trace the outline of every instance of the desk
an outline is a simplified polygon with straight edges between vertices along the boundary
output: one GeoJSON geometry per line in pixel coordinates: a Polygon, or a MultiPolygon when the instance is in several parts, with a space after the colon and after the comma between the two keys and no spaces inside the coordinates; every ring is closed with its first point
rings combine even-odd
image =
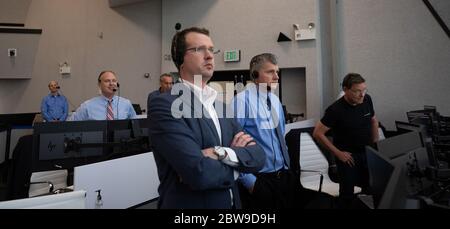
{"type": "Polygon", "coordinates": [[[86,205],[88,209],[98,208],[107,209],[120,209],[129,208],[154,199],[159,196],[158,192],[159,180],[153,154],[152,152],[141,154],[77,167],[74,170],[74,190],[85,190],[87,194],[86,205]],[[99,205],[97,200],[98,190],[100,190],[102,205],[99,205]]]}

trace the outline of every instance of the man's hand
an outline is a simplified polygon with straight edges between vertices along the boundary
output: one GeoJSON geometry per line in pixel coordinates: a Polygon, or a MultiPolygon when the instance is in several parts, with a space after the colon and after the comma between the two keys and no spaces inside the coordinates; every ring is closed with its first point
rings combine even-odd
{"type": "Polygon", "coordinates": [[[208,149],[203,149],[202,152],[205,157],[208,157],[215,160],[218,160],[218,156],[214,153],[214,148],[206,148],[208,149]]]}
{"type": "Polygon", "coordinates": [[[352,158],[351,153],[345,151],[341,151],[337,156],[339,160],[340,160],[346,164],[347,164],[351,167],[355,166],[355,163],[353,157],[352,158]]]}
{"type": "Polygon", "coordinates": [[[235,135],[231,144],[231,147],[242,147],[254,145],[256,144],[251,136],[241,131],[235,135]]]}

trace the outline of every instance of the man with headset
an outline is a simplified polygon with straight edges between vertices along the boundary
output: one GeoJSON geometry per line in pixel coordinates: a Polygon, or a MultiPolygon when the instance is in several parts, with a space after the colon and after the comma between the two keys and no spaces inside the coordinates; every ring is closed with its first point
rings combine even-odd
{"type": "Polygon", "coordinates": [[[250,136],[242,132],[240,126],[233,117],[225,119],[219,108],[225,106],[216,101],[218,92],[207,85],[214,72],[214,47],[208,30],[192,27],[176,33],[172,41],[171,51],[173,60],[179,71],[181,82],[174,85],[171,93],[164,93],[152,99],[148,108],[150,125],[149,130],[160,181],[159,192],[158,208],[178,208],[182,209],[203,208],[225,209],[230,208],[240,208],[240,200],[237,185],[238,172],[256,172],[263,166],[265,158],[264,153],[260,147],[254,143],[250,136]]]}
{"type": "Polygon", "coordinates": [[[115,91],[116,92],[119,86],[116,75],[113,71],[104,71],[99,74],[98,79],[98,86],[102,94],[83,102],[73,115],[71,120],[75,121],[92,120],[108,120],[127,119],[131,119],[136,118],[136,114],[134,109],[131,103],[128,99],[121,97],[115,95],[115,91]]]}
{"type": "Polygon", "coordinates": [[[152,92],[148,95],[147,104],[147,109],[152,99],[153,98],[160,95],[162,93],[170,92],[171,89],[173,84],[174,84],[174,77],[169,73],[164,73],[160,75],[160,88],[152,92]]]}
{"type": "Polygon", "coordinates": [[[234,110],[238,121],[246,132],[250,134],[263,149],[266,155],[266,159],[264,167],[257,174],[241,174],[239,180],[248,192],[245,202],[243,197],[243,203],[244,207],[255,208],[291,208],[298,207],[299,199],[298,190],[300,189],[299,178],[289,171],[290,160],[284,139],[285,121],[282,106],[278,97],[272,92],[278,87],[279,73],[279,69],[276,56],[270,53],[263,53],[252,58],[250,65],[250,76],[255,84],[248,84],[245,90],[236,95],[233,100],[234,110]]]}
{"type": "Polygon", "coordinates": [[[65,96],[59,93],[60,88],[57,81],[51,80],[48,85],[50,92],[51,93],[44,97],[41,103],[41,113],[44,120],[48,122],[52,122],[65,121],[67,117],[68,113],[68,104],[67,100],[65,96]]]}

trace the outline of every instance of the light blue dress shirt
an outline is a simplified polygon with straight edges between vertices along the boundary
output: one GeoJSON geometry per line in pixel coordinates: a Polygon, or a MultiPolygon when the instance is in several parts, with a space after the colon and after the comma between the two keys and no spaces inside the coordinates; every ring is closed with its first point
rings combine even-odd
{"type": "MultiPolygon", "coordinates": [[[[284,134],[285,130],[285,121],[282,106],[278,97],[272,93],[268,93],[265,91],[258,91],[258,87],[253,84],[248,84],[246,89],[235,96],[231,104],[234,104],[233,110],[236,118],[246,133],[251,135],[260,147],[261,146],[266,154],[266,161],[264,167],[258,172],[263,173],[268,173],[277,171],[283,168],[287,168],[282,153],[281,144],[277,136],[276,127],[278,124],[281,132],[284,134]],[[269,109],[267,101],[268,96],[270,99],[271,108],[269,109]],[[278,117],[272,117],[272,110],[276,113],[278,117]]],[[[257,178],[252,174],[247,174],[241,173],[239,179],[246,188],[252,188],[257,178]]]]}
{"type": "Polygon", "coordinates": [[[55,96],[50,93],[50,94],[44,97],[41,103],[41,113],[43,117],[47,122],[55,120],[64,121],[66,120],[68,113],[68,104],[67,100],[64,95],[57,94],[56,96],[55,96]]]}
{"type": "MultiPolygon", "coordinates": [[[[73,115],[72,119],[73,121],[96,120],[106,120],[107,111],[108,99],[102,95],[100,95],[84,102],[80,106],[73,115]]],[[[112,105],[114,116],[114,120],[121,119],[132,119],[136,118],[136,114],[131,102],[127,99],[118,96],[114,96],[112,100],[112,105]]]]}

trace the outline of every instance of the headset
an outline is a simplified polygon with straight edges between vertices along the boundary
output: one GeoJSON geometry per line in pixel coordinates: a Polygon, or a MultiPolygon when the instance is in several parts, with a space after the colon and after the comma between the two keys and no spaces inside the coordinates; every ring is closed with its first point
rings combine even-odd
{"type": "MultiPolygon", "coordinates": [[[[116,83],[116,88],[113,89],[113,92],[119,91],[118,94],[118,99],[116,107],[116,117],[115,115],[114,119],[119,119],[119,111],[120,95],[120,85],[118,81],[116,83]]],[[[101,76],[105,73],[109,72],[113,74],[117,79],[116,73],[110,70],[106,70],[101,72],[98,77],[98,83],[101,83],[101,76]]]]}
{"type": "Polygon", "coordinates": [[[253,81],[255,81],[259,76],[259,72],[255,69],[258,62],[259,62],[258,57],[255,57],[251,60],[250,65],[250,76],[253,81]]]}
{"type": "Polygon", "coordinates": [[[184,34],[181,34],[181,32],[176,32],[176,33],[173,38],[172,43],[171,51],[172,59],[176,66],[178,70],[179,70],[184,61],[184,51],[181,51],[186,49],[184,42],[180,41],[183,39],[184,39],[184,34]]]}
{"type": "Polygon", "coordinates": [[[208,30],[203,28],[191,27],[180,32],[176,32],[172,40],[171,53],[172,59],[176,66],[179,71],[181,66],[184,62],[184,57],[186,50],[186,43],[185,39],[187,34],[193,32],[203,34],[209,36],[209,33],[210,34],[208,30]]]}

